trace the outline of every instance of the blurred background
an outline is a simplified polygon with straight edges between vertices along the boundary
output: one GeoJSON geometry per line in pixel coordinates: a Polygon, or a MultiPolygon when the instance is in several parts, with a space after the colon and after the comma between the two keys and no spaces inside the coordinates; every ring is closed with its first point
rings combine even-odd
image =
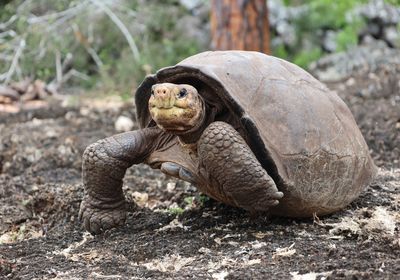
{"type": "Polygon", "coordinates": [[[116,94],[129,99],[132,91],[144,77],[162,67],[175,64],[186,57],[205,50],[224,49],[243,49],[260,51],[286,59],[306,69],[312,69],[312,63],[328,54],[346,51],[360,45],[381,43],[386,48],[400,48],[400,9],[398,0],[346,0],[340,1],[318,0],[227,0],[86,0],[82,1],[14,0],[15,1],[0,1],[0,104],[7,104],[20,99],[31,100],[59,93],[80,94],[116,94]]]}

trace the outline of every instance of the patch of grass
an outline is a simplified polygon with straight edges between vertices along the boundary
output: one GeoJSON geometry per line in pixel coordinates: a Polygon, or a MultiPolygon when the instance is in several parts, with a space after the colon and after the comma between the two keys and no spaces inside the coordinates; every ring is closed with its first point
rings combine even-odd
{"type": "Polygon", "coordinates": [[[191,206],[193,204],[194,198],[193,196],[188,196],[190,197],[186,197],[184,198],[184,202],[187,206],[191,206]]]}
{"type": "Polygon", "coordinates": [[[168,213],[172,214],[173,215],[180,215],[184,213],[186,211],[183,208],[179,207],[170,207],[172,208],[168,208],[168,213]]]}
{"type": "Polygon", "coordinates": [[[203,205],[211,199],[207,196],[207,195],[201,194],[199,197],[199,199],[201,206],[205,206],[203,205]]]}
{"type": "Polygon", "coordinates": [[[304,68],[308,68],[307,67],[311,62],[315,61],[321,57],[323,53],[321,49],[322,48],[316,47],[310,50],[304,50],[298,53],[295,57],[293,61],[293,63],[294,63],[304,68]]]}
{"type": "Polygon", "coordinates": [[[336,51],[344,51],[358,43],[358,35],[365,24],[364,19],[352,16],[350,20],[346,17],[347,13],[357,6],[367,3],[367,0],[351,0],[341,1],[319,0],[285,0],[284,3],[289,6],[308,4],[308,9],[307,13],[299,17],[292,22],[296,29],[296,42],[293,46],[279,45],[273,50],[273,54],[279,57],[292,61],[302,67],[307,68],[310,63],[320,58],[326,52],[320,47],[321,43],[321,35],[324,30],[331,30],[337,32],[336,41],[337,48],[336,51]]]}

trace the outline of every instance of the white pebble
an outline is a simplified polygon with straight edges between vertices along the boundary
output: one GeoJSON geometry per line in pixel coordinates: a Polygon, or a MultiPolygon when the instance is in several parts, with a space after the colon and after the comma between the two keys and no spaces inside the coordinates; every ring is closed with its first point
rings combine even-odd
{"type": "Polygon", "coordinates": [[[125,116],[119,116],[115,123],[115,127],[116,131],[121,132],[125,132],[130,131],[132,130],[134,125],[133,121],[129,118],[125,116]]]}

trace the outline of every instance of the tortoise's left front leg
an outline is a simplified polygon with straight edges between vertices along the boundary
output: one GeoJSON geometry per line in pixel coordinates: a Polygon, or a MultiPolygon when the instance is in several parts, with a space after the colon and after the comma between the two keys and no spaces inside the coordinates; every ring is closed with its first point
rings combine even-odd
{"type": "Polygon", "coordinates": [[[212,122],[203,133],[199,141],[198,151],[201,170],[212,184],[210,192],[217,199],[232,205],[240,207],[252,212],[266,211],[272,206],[279,204],[279,199],[283,197],[283,193],[279,192],[273,180],[259,162],[248,145],[238,132],[229,124],[222,122],[212,122]]]}

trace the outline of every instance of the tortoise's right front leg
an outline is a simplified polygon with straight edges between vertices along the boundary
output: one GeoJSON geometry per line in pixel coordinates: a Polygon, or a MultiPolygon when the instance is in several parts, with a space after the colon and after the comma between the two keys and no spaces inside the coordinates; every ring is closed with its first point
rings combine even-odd
{"type": "Polygon", "coordinates": [[[85,229],[92,233],[98,233],[104,230],[121,225],[125,222],[126,216],[126,204],[122,189],[123,178],[127,169],[134,164],[141,163],[153,150],[155,141],[160,134],[159,128],[146,128],[146,129],[123,133],[101,140],[87,147],[83,155],[82,175],[85,191],[85,195],[80,207],[79,217],[83,222],[85,229]]]}

